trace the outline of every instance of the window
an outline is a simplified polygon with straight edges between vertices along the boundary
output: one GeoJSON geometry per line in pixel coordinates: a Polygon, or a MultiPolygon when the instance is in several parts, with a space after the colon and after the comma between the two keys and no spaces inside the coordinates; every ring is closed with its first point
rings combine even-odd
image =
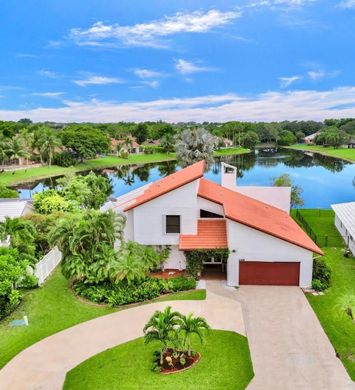
{"type": "Polygon", "coordinates": [[[200,209],[200,218],[223,218],[223,216],[219,214],[214,213],[206,210],[200,209]]]}
{"type": "Polygon", "coordinates": [[[166,218],[166,233],[180,233],[180,215],[167,215],[166,218]]]}

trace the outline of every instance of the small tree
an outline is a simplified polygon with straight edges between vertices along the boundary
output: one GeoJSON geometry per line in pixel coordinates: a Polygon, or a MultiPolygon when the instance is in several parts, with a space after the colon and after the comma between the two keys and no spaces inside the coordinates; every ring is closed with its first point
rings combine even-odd
{"type": "Polygon", "coordinates": [[[193,130],[187,129],[182,132],[178,141],[175,146],[176,149],[177,159],[182,166],[184,167],[199,161],[205,160],[207,165],[213,161],[213,153],[218,144],[217,138],[212,135],[203,128],[198,128],[193,130]]]}
{"type": "Polygon", "coordinates": [[[304,202],[301,196],[302,190],[299,186],[295,185],[292,185],[290,175],[286,174],[283,174],[273,179],[273,186],[280,187],[291,187],[291,208],[295,207],[296,206],[301,206],[305,203],[304,202]]]}
{"type": "Polygon", "coordinates": [[[244,135],[242,141],[242,146],[243,146],[249,149],[255,149],[255,147],[259,141],[259,137],[258,134],[253,131],[249,131],[245,134],[244,135]]]}
{"type": "Polygon", "coordinates": [[[192,350],[192,335],[197,335],[203,344],[204,338],[203,330],[206,330],[210,328],[205,319],[201,317],[193,317],[192,312],[186,316],[181,316],[180,325],[179,329],[183,334],[183,345],[186,349],[189,357],[191,356],[192,350]]]}
{"type": "Polygon", "coordinates": [[[160,365],[163,365],[164,359],[164,354],[167,350],[169,342],[173,342],[175,338],[174,334],[180,322],[181,316],[178,312],[173,312],[171,307],[167,306],[162,313],[161,311],[156,311],[145,326],[143,330],[145,334],[144,339],[146,344],[153,342],[158,342],[161,344],[160,353],[160,365]]]}

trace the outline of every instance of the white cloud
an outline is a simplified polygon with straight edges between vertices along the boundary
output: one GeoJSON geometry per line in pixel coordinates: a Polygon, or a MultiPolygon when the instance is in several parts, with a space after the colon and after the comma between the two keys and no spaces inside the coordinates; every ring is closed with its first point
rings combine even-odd
{"type": "Polygon", "coordinates": [[[309,90],[276,92],[268,92],[257,95],[253,98],[240,96],[235,94],[211,95],[196,97],[176,98],[164,99],[142,102],[136,101],[121,103],[117,102],[92,100],[84,102],[65,101],[63,107],[57,108],[49,108],[41,107],[30,110],[0,110],[0,119],[7,120],[17,120],[24,117],[28,117],[35,121],[82,122],[88,121],[97,122],[132,121],[165,120],[170,122],[189,121],[201,122],[206,121],[229,121],[234,120],[257,121],[302,120],[323,120],[327,118],[355,117],[355,87],[350,86],[324,91],[309,90]]]}
{"type": "Polygon", "coordinates": [[[163,74],[160,72],[159,72],[152,70],[140,68],[138,68],[133,71],[135,75],[142,79],[151,78],[161,77],[163,74]]]}
{"type": "Polygon", "coordinates": [[[190,62],[183,59],[178,59],[175,64],[176,70],[180,73],[184,75],[202,72],[213,71],[213,69],[207,67],[201,66],[195,63],[190,62]]]}
{"type": "Polygon", "coordinates": [[[45,77],[51,78],[55,78],[59,76],[58,73],[52,71],[46,70],[42,70],[38,71],[38,74],[45,77]]]}
{"type": "Polygon", "coordinates": [[[260,0],[258,1],[250,2],[249,7],[253,8],[260,7],[269,7],[273,8],[279,6],[281,6],[289,8],[299,8],[316,2],[318,0],[260,0]]]}
{"type": "Polygon", "coordinates": [[[91,76],[87,78],[79,80],[73,80],[74,83],[82,87],[85,87],[89,85],[99,85],[118,84],[123,83],[123,80],[115,77],[95,76],[91,76]]]}
{"type": "Polygon", "coordinates": [[[282,88],[286,88],[293,84],[295,82],[301,79],[303,77],[297,76],[293,76],[289,77],[281,77],[279,78],[280,82],[280,87],[282,88]]]}
{"type": "Polygon", "coordinates": [[[355,8],[355,0],[343,0],[345,1],[341,1],[338,5],[339,7],[348,9],[355,8]]]}
{"type": "Polygon", "coordinates": [[[32,93],[33,96],[37,96],[53,98],[59,97],[66,93],[63,92],[36,92],[32,93]]]}
{"type": "Polygon", "coordinates": [[[307,73],[309,77],[312,81],[318,81],[325,78],[329,77],[333,77],[338,75],[340,71],[328,72],[322,70],[318,70],[316,71],[310,71],[307,73]]]}
{"type": "Polygon", "coordinates": [[[143,81],[142,84],[146,85],[152,88],[154,88],[154,89],[159,87],[160,83],[158,80],[148,80],[150,81],[146,80],[148,81],[143,81]]]}
{"type": "Polygon", "coordinates": [[[189,13],[179,12],[172,16],[168,16],[161,19],[155,20],[145,23],[124,26],[117,24],[105,24],[101,21],[94,24],[88,29],[75,28],[71,29],[69,36],[79,45],[99,46],[104,45],[113,45],[118,43],[125,46],[139,46],[162,47],[166,45],[162,40],[162,38],[181,33],[205,33],[214,29],[220,26],[226,25],[236,18],[241,17],[241,12],[231,11],[224,12],[216,9],[213,9],[206,12],[202,11],[196,11],[189,13]]]}

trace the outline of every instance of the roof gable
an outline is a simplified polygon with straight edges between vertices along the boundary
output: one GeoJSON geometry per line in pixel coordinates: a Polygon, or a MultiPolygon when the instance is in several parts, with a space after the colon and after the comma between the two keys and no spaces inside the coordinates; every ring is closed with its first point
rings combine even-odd
{"type": "Polygon", "coordinates": [[[206,179],[201,179],[198,192],[198,196],[223,205],[226,218],[242,224],[298,246],[316,253],[323,254],[321,250],[286,212],[267,204],[221,186],[206,179]]]}
{"type": "Polygon", "coordinates": [[[204,160],[196,163],[159,180],[149,185],[149,187],[140,195],[135,198],[123,211],[127,211],[152,200],[185,185],[202,177],[204,173],[204,166],[205,168],[204,160]]]}

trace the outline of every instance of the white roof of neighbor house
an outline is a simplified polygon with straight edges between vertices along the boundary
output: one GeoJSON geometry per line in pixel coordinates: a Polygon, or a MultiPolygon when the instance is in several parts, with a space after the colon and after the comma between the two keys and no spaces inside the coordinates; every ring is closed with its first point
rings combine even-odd
{"type": "Polygon", "coordinates": [[[22,216],[25,210],[26,206],[30,206],[32,209],[32,205],[31,202],[25,200],[15,199],[0,199],[0,222],[1,222],[5,221],[5,217],[15,218],[18,217],[22,216]]]}
{"type": "Polygon", "coordinates": [[[330,205],[346,229],[353,238],[355,238],[355,202],[350,202],[346,203],[330,205]]]}
{"type": "Polygon", "coordinates": [[[320,131],[318,131],[305,137],[303,138],[306,140],[313,140],[319,133],[320,135],[320,131]]]}

